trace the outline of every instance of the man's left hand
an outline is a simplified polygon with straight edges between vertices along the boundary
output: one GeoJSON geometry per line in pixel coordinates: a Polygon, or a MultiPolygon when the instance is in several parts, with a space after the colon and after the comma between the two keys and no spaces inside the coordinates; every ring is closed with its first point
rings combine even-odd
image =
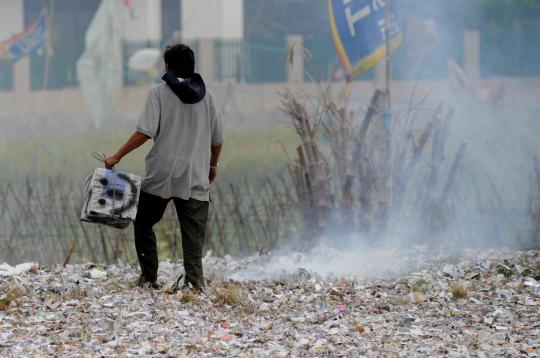
{"type": "Polygon", "coordinates": [[[217,175],[217,168],[210,168],[209,173],[209,180],[210,184],[213,182],[217,175]]]}

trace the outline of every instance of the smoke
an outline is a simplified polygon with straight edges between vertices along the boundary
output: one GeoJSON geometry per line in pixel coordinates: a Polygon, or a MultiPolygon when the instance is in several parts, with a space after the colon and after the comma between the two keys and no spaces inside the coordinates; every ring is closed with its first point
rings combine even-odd
{"type": "Polygon", "coordinates": [[[395,246],[386,245],[377,249],[367,246],[356,246],[345,250],[322,244],[311,249],[308,253],[281,251],[270,256],[257,258],[238,271],[227,275],[227,278],[241,281],[245,280],[284,279],[299,278],[314,275],[324,278],[343,277],[351,277],[365,279],[372,279],[378,277],[386,277],[395,276],[407,271],[417,269],[423,256],[423,247],[418,247],[414,250],[409,250],[405,253],[398,255],[399,249],[395,246]]]}
{"type": "MultiPolygon", "coordinates": [[[[317,245],[306,252],[298,252],[292,247],[256,261],[230,277],[236,279],[278,278],[297,274],[302,268],[322,276],[351,276],[367,278],[390,275],[420,267],[417,262],[437,255],[439,251],[410,249],[419,243],[458,253],[473,247],[528,247],[539,244],[528,241],[530,219],[527,206],[531,195],[539,195],[531,191],[531,175],[534,165],[534,159],[540,152],[540,129],[538,96],[540,92],[540,67],[530,65],[539,61],[538,51],[531,47],[534,42],[530,32],[540,6],[528,13],[522,9],[528,5],[520,1],[505,5],[506,14],[496,13],[500,2],[464,1],[427,1],[409,0],[396,2],[396,9],[404,34],[404,44],[394,55],[394,72],[396,76],[393,103],[395,112],[406,109],[412,92],[416,103],[426,96],[423,107],[434,109],[440,103],[455,110],[450,126],[450,131],[443,173],[447,171],[456,150],[463,141],[467,142],[466,154],[450,196],[449,220],[444,230],[431,237],[408,220],[393,220],[385,237],[345,237],[338,232],[327,235],[325,245],[317,245]],[[410,80],[410,85],[405,88],[399,80],[410,80]],[[466,48],[471,38],[476,49],[466,48]],[[513,21],[508,20],[512,11],[516,13],[513,21]],[[464,33],[473,31],[472,37],[466,38],[464,33]],[[478,43],[474,44],[474,33],[478,34],[478,43]],[[520,55],[513,61],[512,53],[520,55]]],[[[352,105],[367,102],[368,98],[356,99],[367,93],[354,86],[352,105]]],[[[428,120],[428,115],[419,114],[416,130],[428,120]]]]}
{"type": "MultiPolygon", "coordinates": [[[[531,174],[534,163],[533,159],[540,151],[538,140],[540,133],[540,124],[537,113],[540,107],[535,99],[540,91],[538,77],[525,76],[515,77],[521,65],[525,67],[531,62],[538,62],[534,50],[527,56],[516,56],[520,60],[511,60],[510,52],[524,54],[524,47],[530,46],[530,34],[524,30],[516,31],[515,24],[504,28],[499,17],[489,13],[496,4],[483,3],[444,5],[440,2],[432,2],[426,11],[416,7],[412,10],[417,14],[427,13],[438,14],[437,29],[439,40],[431,53],[424,58],[426,68],[437,68],[441,52],[456,59],[465,73],[466,83],[451,82],[452,93],[431,100],[440,100],[455,109],[455,115],[451,127],[450,144],[454,143],[454,148],[461,140],[468,140],[468,145],[463,168],[460,173],[459,184],[454,191],[454,221],[448,232],[461,234],[461,245],[525,245],[528,228],[527,201],[530,194],[531,174]],[[477,31],[479,38],[478,68],[475,73],[468,65],[468,56],[474,58],[474,52],[467,54],[464,31],[477,31]],[[452,10],[461,6],[465,15],[462,19],[452,10]],[[499,26],[497,31],[492,30],[495,25],[499,26]]],[[[528,19],[516,17],[515,23],[527,24],[528,19]]],[[[507,10],[514,11],[521,6],[517,1],[514,7],[507,10]]],[[[448,75],[450,79],[457,74],[450,69],[448,75]]]]}

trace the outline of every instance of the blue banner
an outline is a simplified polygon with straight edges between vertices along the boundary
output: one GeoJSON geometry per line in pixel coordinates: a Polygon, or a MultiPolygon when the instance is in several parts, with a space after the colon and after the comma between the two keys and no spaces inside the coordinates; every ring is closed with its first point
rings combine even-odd
{"type": "Polygon", "coordinates": [[[47,41],[47,19],[46,12],[42,11],[38,19],[26,30],[0,43],[0,62],[15,62],[21,58],[44,46],[47,41]]]}
{"type": "Polygon", "coordinates": [[[354,79],[384,58],[386,54],[385,37],[388,30],[391,51],[400,45],[402,37],[394,16],[389,9],[385,10],[387,0],[328,0],[329,18],[333,38],[339,58],[348,80],[354,79]]]}

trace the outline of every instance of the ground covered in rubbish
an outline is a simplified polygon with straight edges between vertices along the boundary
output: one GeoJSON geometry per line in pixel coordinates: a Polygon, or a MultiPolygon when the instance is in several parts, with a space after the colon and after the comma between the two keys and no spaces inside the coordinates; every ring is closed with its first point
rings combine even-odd
{"type": "Polygon", "coordinates": [[[512,356],[537,357],[540,353],[540,251],[479,250],[450,255],[429,256],[421,252],[393,253],[373,260],[383,266],[378,270],[368,270],[358,261],[358,270],[343,273],[319,272],[312,268],[313,262],[301,253],[276,259],[262,256],[244,259],[205,257],[205,267],[209,283],[206,292],[197,295],[188,291],[172,292],[171,287],[182,270],[180,262],[163,262],[160,266],[160,280],[166,285],[161,291],[134,287],[139,272],[136,267],[120,263],[106,267],[92,264],[43,267],[29,266],[28,270],[0,272],[0,356],[131,356],[136,355],[159,356],[426,356],[512,356]],[[401,257],[399,266],[392,260],[401,257]]]}

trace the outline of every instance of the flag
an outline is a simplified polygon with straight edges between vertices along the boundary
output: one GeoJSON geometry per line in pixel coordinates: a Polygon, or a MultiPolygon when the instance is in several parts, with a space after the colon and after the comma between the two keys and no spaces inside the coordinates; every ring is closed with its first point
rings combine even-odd
{"type": "Polygon", "coordinates": [[[26,56],[36,50],[45,46],[47,41],[47,16],[45,11],[43,10],[40,14],[37,20],[32,23],[29,28],[18,34],[4,41],[0,42],[0,62],[13,63],[26,56]]]}
{"type": "Polygon", "coordinates": [[[101,4],[96,13],[85,35],[85,51],[77,62],[77,74],[83,97],[88,107],[96,128],[100,127],[102,122],[110,116],[119,97],[123,84],[122,42],[121,9],[121,4],[115,0],[102,0],[101,4]]]}
{"type": "Polygon", "coordinates": [[[386,55],[385,39],[387,26],[390,39],[390,50],[396,49],[400,44],[402,37],[393,14],[389,11],[385,15],[385,6],[388,0],[328,0],[329,21],[336,50],[346,76],[349,81],[357,77],[383,59],[386,55]]]}

